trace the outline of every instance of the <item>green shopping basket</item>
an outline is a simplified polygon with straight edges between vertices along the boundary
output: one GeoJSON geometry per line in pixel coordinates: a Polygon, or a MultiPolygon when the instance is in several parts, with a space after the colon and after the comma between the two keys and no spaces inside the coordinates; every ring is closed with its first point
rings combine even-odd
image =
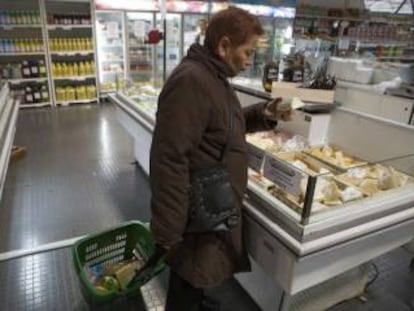
{"type": "Polygon", "coordinates": [[[85,267],[90,268],[97,265],[105,265],[115,263],[132,258],[134,249],[138,251],[145,261],[149,259],[154,252],[155,244],[153,237],[147,225],[138,221],[131,221],[122,224],[114,228],[98,233],[90,235],[78,241],[72,248],[73,261],[81,286],[81,291],[86,301],[91,304],[99,304],[111,301],[117,298],[137,295],[139,292],[139,288],[161,272],[165,267],[164,262],[160,262],[141,278],[137,280],[126,289],[121,291],[114,290],[102,291],[97,290],[91,282],[86,274],[85,267]]]}

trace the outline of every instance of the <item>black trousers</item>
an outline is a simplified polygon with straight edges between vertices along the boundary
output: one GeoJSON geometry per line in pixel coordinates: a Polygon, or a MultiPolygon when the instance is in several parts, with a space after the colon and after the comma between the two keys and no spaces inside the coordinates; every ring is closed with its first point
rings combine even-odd
{"type": "Polygon", "coordinates": [[[216,301],[209,297],[205,296],[205,290],[201,288],[195,288],[189,283],[171,270],[170,271],[169,285],[168,290],[165,311],[220,311],[220,304],[216,301]]]}

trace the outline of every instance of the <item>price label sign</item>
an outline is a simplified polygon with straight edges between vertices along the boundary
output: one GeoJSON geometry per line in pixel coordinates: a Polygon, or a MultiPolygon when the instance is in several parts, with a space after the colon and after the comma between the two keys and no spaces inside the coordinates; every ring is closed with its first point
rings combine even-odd
{"type": "Polygon", "coordinates": [[[270,155],[266,154],[264,161],[264,170],[263,175],[268,179],[285,191],[290,193],[296,196],[299,196],[301,192],[300,187],[300,182],[302,177],[302,173],[298,171],[281,160],[274,157],[270,155]]]}
{"type": "Polygon", "coordinates": [[[115,39],[119,38],[119,36],[118,23],[116,22],[111,21],[106,23],[106,34],[108,39],[115,39]]]}
{"type": "Polygon", "coordinates": [[[261,149],[249,143],[247,143],[248,151],[248,166],[255,171],[259,173],[261,172],[261,170],[264,158],[265,152],[261,149]]]}
{"type": "Polygon", "coordinates": [[[138,38],[145,38],[146,34],[146,26],[145,21],[138,20],[134,22],[134,35],[138,38]]]}

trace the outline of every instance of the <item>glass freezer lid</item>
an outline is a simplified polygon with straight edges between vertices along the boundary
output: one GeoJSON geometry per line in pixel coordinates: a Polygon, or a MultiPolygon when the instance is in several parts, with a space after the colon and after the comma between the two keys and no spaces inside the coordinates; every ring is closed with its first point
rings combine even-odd
{"type": "Polygon", "coordinates": [[[296,217],[302,225],[325,220],[332,216],[368,206],[374,200],[383,200],[392,199],[404,193],[412,193],[411,198],[414,205],[414,155],[407,155],[395,158],[372,162],[349,153],[336,146],[329,145],[319,146],[309,146],[300,136],[277,132],[269,132],[247,135],[249,157],[249,181],[263,190],[260,195],[273,202],[276,209],[282,203],[296,213],[296,217]]]}

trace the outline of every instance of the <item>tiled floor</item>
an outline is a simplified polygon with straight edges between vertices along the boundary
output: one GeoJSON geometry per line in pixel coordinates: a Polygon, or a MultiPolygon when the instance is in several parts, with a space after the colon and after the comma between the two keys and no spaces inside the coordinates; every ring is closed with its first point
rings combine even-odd
{"type": "MultiPolygon", "coordinates": [[[[98,106],[79,106],[55,109],[24,110],[20,112],[15,144],[27,146],[27,156],[10,166],[3,199],[0,203],[0,253],[18,249],[24,249],[105,229],[126,220],[133,219],[149,220],[149,206],[150,194],[147,180],[141,170],[132,165],[133,160],[132,140],[117,122],[114,109],[111,105],[98,106]]],[[[88,310],[92,308],[83,301],[72,265],[72,260],[69,248],[35,255],[0,263],[0,311],[41,310],[88,310]]],[[[403,311],[414,310],[414,273],[408,266],[413,255],[400,248],[375,260],[381,275],[366,293],[367,303],[354,299],[336,306],[329,311],[353,310],[358,311],[382,310],[403,311]]],[[[167,276],[167,271],[156,281],[143,289],[144,296],[95,308],[99,310],[145,310],[145,303],[153,311],[160,311],[159,305],[164,299],[167,276]]],[[[236,281],[232,280],[210,294],[224,303],[223,311],[259,311],[256,306],[236,281]]]]}

